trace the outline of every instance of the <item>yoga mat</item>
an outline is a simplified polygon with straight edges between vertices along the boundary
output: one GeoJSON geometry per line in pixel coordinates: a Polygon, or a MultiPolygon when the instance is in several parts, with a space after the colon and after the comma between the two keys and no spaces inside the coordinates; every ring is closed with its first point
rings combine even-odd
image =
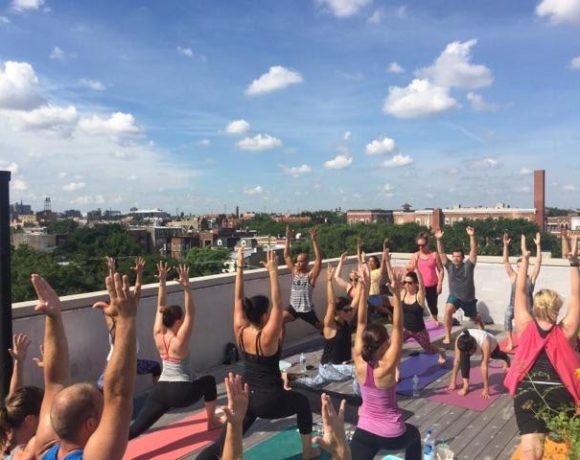
{"type": "Polygon", "coordinates": [[[490,399],[485,399],[481,398],[481,391],[483,386],[480,366],[470,368],[470,380],[469,393],[465,396],[461,396],[457,394],[462,384],[461,375],[459,371],[456,383],[456,389],[452,392],[447,391],[447,386],[449,382],[444,382],[444,387],[435,390],[435,394],[428,398],[434,401],[477,411],[484,411],[502,394],[508,393],[502,384],[505,377],[505,373],[501,367],[495,367],[489,366],[489,388],[490,399]]]}
{"type": "MultiPolygon", "coordinates": [[[[444,333],[444,326],[434,322],[433,320],[428,320],[424,322],[431,342],[437,340],[442,337],[443,337],[444,333]]],[[[410,343],[418,344],[416,340],[411,338],[405,342],[410,343]]]]}
{"type": "MultiPolygon", "coordinates": [[[[302,460],[302,448],[300,436],[296,426],[294,426],[284,430],[265,440],[259,444],[249,449],[244,452],[244,460],[302,460]]],[[[322,454],[316,458],[321,459],[329,460],[332,458],[323,450],[322,454]]]]}
{"type": "MultiPolygon", "coordinates": [[[[569,460],[569,454],[568,449],[564,443],[556,443],[547,437],[546,436],[544,443],[544,447],[543,458],[553,460],[569,460]]],[[[510,460],[521,460],[521,443],[512,455],[510,460]]]]}
{"type": "Polygon", "coordinates": [[[182,457],[216,440],[220,433],[220,429],[213,430],[209,432],[207,430],[207,419],[205,411],[199,411],[192,416],[186,417],[172,424],[160,428],[129,441],[124,460],[145,460],[149,459],[164,460],[174,460],[182,457]]]}
{"type": "Polygon", "coordinates": [[[422,389],[449,371],[449,361],[444,365],[438,364],[439,354],[428,354],[422,353],[418,355],[410,357],[400,363],[400,380],[397,384],[397,393],[403,395],[412,396],[412,379],[415,374],[419,377],[419,389],[422,389]]]}

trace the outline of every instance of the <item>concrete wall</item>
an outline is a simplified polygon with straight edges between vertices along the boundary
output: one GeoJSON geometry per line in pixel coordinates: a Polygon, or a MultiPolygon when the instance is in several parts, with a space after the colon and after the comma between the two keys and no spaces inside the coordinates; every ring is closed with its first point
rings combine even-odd
{"type": "MultiPolygon", "coordinates": [[[[221,363],[226,342],[233,341],[232,318],[234,279],[233,273],[192,279],[196,312],[190,355],[192,369],[201,370],[221,363]]],[[[90,307],[98,300],[106,299],[106,292],[102,291],[79,295],[63,297],[64,321],[70,349],[72,378],[76,381],[85,380],[94,381],[102,371],[109,348],[106,329],[101,312],[90,307]]],[[[503,312],[509,299],[510,287],[500,257],[480,257],[475,273],[476,293],[479,300],[479,308],[496,322],[503,323],[503,312]]],[[[141,346],[140,357],[160,360],[152,339],[152,328],[156,305],[157,285],[143,286],[138,319],[138,336],[141,346]]],[[[43,333],[44,318],[34,312],[34,301],[13,304],[14,332],[25,332],[33,341],[29,353],[30,357],[37,356],[43,333]]],[[[544,264],[537,285],[537,289],[550,287],[565,297],[569,296],[570,276],[567,261],[548,259],[544,264]]],[[[252,270],[245,273],[245,295],[269,294],[269,281],[265,270],[252,270]]],[[[316,333],[310,325],[301,321],[296,321],[287,327],[286,343],[291,345],[302,339],[316,333]]],[[[322,319],[325,306],[325,268],[314,291],[314,300],[318,316],[322,319]]],[[[40,385],[43,375],[29,358],[25,373],[26,383],[40,385]]],[[[181,286],[171,281],[168,285],[168,303],[184,304],[181,286]]],[[[289,299],[290,275],[284,267],[279,273],[283,299],[289,299]]],[[[393,254],[393,266],[403,267],[409,259],[409,254],[393,254]]],[[[439,308],[442,315],[447,292],[447,284],[445,281],[443,294],[439,300],[439,308]]],[[[141,391],[151,382],[145,377],[139,377],[137,391],[141,391]]],[[[342,272],[345,278],[356,262],[352,257],[342,272]]],[[[336,288],[337,295],[343,294],[336,288]]],[[[328,262],[336,263],[335,259],[328,262]]]]}

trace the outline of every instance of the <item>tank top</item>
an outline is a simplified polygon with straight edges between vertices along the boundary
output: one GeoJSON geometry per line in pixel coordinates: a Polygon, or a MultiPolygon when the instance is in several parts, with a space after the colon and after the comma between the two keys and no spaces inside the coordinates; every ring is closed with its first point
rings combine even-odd
{"type": "MultiPolygon", "coordinates": [[[[106,359],[107,362],[110,361],[113,352],[114,344],[116,329],[116,324],[114,321],[113,324],[110,329],[108,335],[108,340],[110,348],[106,359]]],[[[137,355],[139,354],[140,350],[140,343],[137,337],[136,342],[136,351],[137,355]]]]}
{"type": "Polygon", "coordinates": [[[396,385],[384,389],[376,387],[374,380],[374,368],[371,363],[367,363],[366,380],[360,387],[362,399],[362,405],[359,412],[359,419],[357,427],[376,435],[389,438],[401,436],[406,431],[406,427],[404,423],[402,413],[398,406],[396,398],[396,385]]]}
{"type": "MultiPolygon", "coordinates": [[[[532,313],[533,309],[533,295],[535,287],[535,284],[532,282],[530,277],[527,277],[525,290],[528,309],[528,313],[532,313]]],[[[510,301],[509,305],[514,307],[515,303],[515,292],[517,279],[517,275],[514,281],[511,286],[510,301]]]]}
{"type": "Polygon", "coordinates": [[[490,349],[492,353],[498,345],[497,339],[493,335],[489,333],[484,330],[478,329],[468,329],[469,333],[475,340],[478,348],[477,352],[481,353],[481,348],[486,339],[490,341],[490,349]]]}
{"type": "Polygon", "coordinates": [[[423,318],[424,310],[423,306],[419,303],[417,299],[417,295],[415,295],[415,301],[410,304],[406,303],[403,298],[403,319],[404,329],[405,329],[411,332],[419,332],[426,329],[425,323],[423,318]]]}
{"type": "Polygon", "coordinates": [[[370,275],[370,286],[369,295],[380,295],[381,275],[381,270],[382,269],[379,268],[371,270],[370,275]]]}
{"type": "Polygon", "coordinates": [[[304,274],[294,274],[292,278],[290,300],[290,304],[296,312],[304,313],[312,311],[312,303],[311,298],[313,287],[310,281],[308,273],[304,274]]]}
{"type": "MultiPolygon", "coordinates": [[[[553,384],[562,384],[562,380],[551,362],[544,348],[539,355],[524,379],[523,382],[527,381],[528,382],[533,381],[537,383],[542,383],[547,382],[553,384]]],[[[540,328],[537,322],[534,321],[535,325],[541,337],[544,338],[550,333],[552,329],[546,331],[540,328]]]]}
{"type": "MultiPolygon", "coordinates": [[[[42,460],[58,460],[58,452],[60,447],[60,443],[56,443],[47,451],[46,451],[42,457],[42,460]]],[[[83,460],[83,449],[77,449],[67,454],[62,460],[83,460]]]]}
{"type": "Polygon", "coordinates": [[[422,278],[425,287],[430,287],[437,286],[438,282],[437,271],[436,257],[438,257],[436,253],[431,252],[426,259],[421,258],[421,253],[418,253],[417,268],[422,278]]]}
{"type": "Polygon", "coordinates": [[[256,350],[257,354],[248,353],[245,349],[243,339],[243,332],[245,328],[240,331],[238,341],[244,362],[243,380],[253,390],[259,389],[261,391],[284,391],[279,365],[281,353],[281,346],[279,345],[275,354],[271,356],[264,356],[261,344],[261,330],[257,333],[256,340],[256,350]]]}
{"type": "Polygon", "coordinates": [[[169,353],[169,346],[171,339],[166,343],[166,337],[164,334],[162,338],[165,349],[165,353],[161,355],[162,361],[162,372],[158,381],[171,382],[191,382],[193,379],[189,366],[189,361],[188,357],[181,359],[170,358],[169,353]]]}
{"type": "Polygon", "coordinates": [[[349,361],[352,357],[351,351],[352,347],[352,337],[351,333],[352,331],[350,325],[345,321],[341,326],[339,323],[339,327],[334,337],[330,339],[325,339],[323,353],[321,359],[321,364],[325,364],[329,363],[334,364],[341,364],[346,361],[349,361]]]}

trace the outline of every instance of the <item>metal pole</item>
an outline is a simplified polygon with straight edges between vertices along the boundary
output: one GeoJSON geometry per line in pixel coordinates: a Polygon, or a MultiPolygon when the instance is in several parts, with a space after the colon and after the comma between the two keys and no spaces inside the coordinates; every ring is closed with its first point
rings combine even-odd
{"type": "Polygon", "coordinates": [[[1,312],[0,319],[0,392],[1,402],[7,396],[9,389],[9,385],[12,372],[12,360],[9,354],[8,350],[12,345],[12,309],[11,286],[10,243],[10,223],[9,200],[9,185],[11,174],[9,171],[0,171],[0,308],[1,312]]]}

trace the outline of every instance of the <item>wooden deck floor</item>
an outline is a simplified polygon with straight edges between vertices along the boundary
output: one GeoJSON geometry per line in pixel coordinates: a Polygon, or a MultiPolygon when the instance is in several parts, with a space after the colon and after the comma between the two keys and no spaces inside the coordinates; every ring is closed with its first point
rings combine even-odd
{"type": "MultiPolygon", "coordinates": [[[[480,460],[509,459],[519,441],[514,415],[512,399],[504,393],[482,412],[465,409],[432,401],[426,397],[430,389],[439,388],[448,383],[448,373],[425,388],[421,397],[416,398],[399,396],[398,401],[406,416],[406,422],[416,425],[424,436],[427,429],[432,428],[436,440],[445,441],[455,453],[455,459],[475,459],[480,460]]],[[[295,416],[275,421],[258,420],[244,438],[244,447],[249,448],[272,436],[280,429],[295,425],[295,416]]],[[[293,355],[283,358],[292,362],[296,362],[301,349],[307,351],[308,362],[316,363],[321,353],[321,340],[317,339],[288,351],[293,355]]],[[[237,364],[232,366],[221,366],[210,369],[203,373],[211,373],[220,382],[229,371],[241,373],[241,367],[237,364]]],[[[325,387],[325,391],[329,391],[352,395],[352,381],[341,383],[334,383],[325,387]]],[[[315,423],[319,421],[319,396],[313,390],[305,392],[311,401],[315,423]]],[[[165,425],[183,417],[183,412],[189,413],[193,408],[189,408],[184,410],[165,415],[156,426],[165,425]]],[[[356,420],[356,407],[350,407],[346,419],[353,424],[356,420]]],[[[220,405],[226,402],[223,382],[218,387],[220,405]]],[[[500,328],[496,326],[489,326],[490,332],[497,333],[500,339],[500,328]]],[[[405,344],[405,350],[418,348],[405,344]]],[[[182,458],[195,459],[195,453],[182,458]]],[[[347,422],[347,430],[355,428],[347,422]]],[[[200,404],[193,407],[202,408],[200,404]]]]}

